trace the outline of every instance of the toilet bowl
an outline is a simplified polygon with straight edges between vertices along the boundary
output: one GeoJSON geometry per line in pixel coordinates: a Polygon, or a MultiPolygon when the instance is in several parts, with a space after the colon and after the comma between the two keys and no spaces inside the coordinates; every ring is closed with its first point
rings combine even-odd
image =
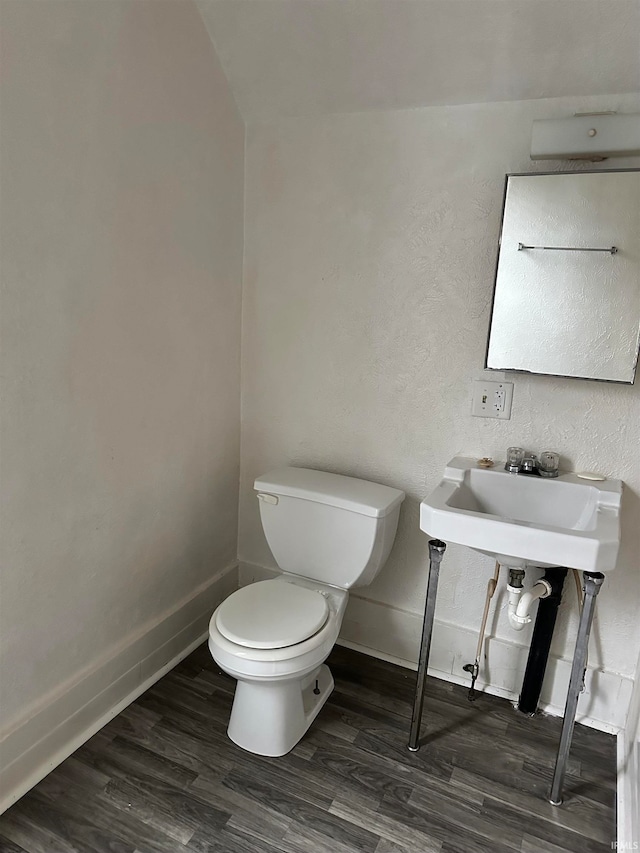
{"type": "MultiPolygon", "coordinates": [[[[256,754],[276,756],[289,752],[304,734],[333,689],[333,679],[327,667],[322,665],[333,647],[338,636],[348,597],[346,591],[306,582],[302,579],[284,575],[273,580],[257,582],[237,592],[250,591],[267,600],[273,629],[291,614],[291,590],[302,590],[310,596],[310,610],[315,611],[313,597],[317,596],[327,609],[321,627],[309,634],[313,622],[304,623],[304,617],[299,620],[299,641],[294,633],[289,633],[290,644],[281,647],[283,632],[269,632],[269,619],[263,619],[261,627],[265,630],[262,648],[252,647],[241,630],[231,640],[224,619],[225,602],[230,602],[232,596],[220,605],[212,616],[209,631],[209,646],[212,656],[223,670],[238,680],[228,731],[229,738],[243,748],[256,754]],[[279,600],[281,609],[275,603],[279,600]]],[[[248,634],[255,635],[251,628],[250,609],[247,613],[248,634]]]]}
{"type": "Polygon", "coordinates": [[[290,751],[308,729],[333,690],[333,677],[324,663],[338,638],[351,586],[372,581],[386,561],[394,540],[403,491],[357,479],[308,469],[284,468],[256,480],[262,522],[267,541],[283,574],[272,580],[256,582],[233,593],[213,613],[209,628],[209,649],[219,666],[238,681],[228,728],[229,738],[246,751],[276,757],[290,751]]]}

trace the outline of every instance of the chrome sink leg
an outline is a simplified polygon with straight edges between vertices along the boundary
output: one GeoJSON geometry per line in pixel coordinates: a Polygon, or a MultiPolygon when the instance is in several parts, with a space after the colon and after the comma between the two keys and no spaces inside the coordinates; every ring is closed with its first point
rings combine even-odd
{"type": "Polygon", "coordinates": [[[585,670],[589,637],[595,609],[596,598],[604,581],[604,575],[597,573],[584,572],[584,602],[580,619],[564,715],[563,724],[549,801],[553,805],[560,805],[562,801],[562,790],[575,722],[575,718],[579,696],[581,691],[585,670]]]}
{"type": "Polygon", "coordinates": [[[439,539],[429,540],[430,571],[427,586],[427,593],[419,658],[414,702],[408,747],[409,751],[415,752],[419,750],[419,741],[424,695],[424,690],[432,635],[440,565],[447,545],[439,539]]]}

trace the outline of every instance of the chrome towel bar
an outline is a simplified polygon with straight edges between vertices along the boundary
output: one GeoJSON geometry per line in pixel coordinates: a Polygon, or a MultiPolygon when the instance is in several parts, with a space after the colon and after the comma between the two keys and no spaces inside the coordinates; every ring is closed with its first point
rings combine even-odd
{"type": "Polygon", "coordinates": [[[617,246],[613,246],[606,248],[569,247],[536,246],[528,246],[519,241],[518,246],[518,251],[525,250],[541,250],[558,251],[581,252],[597,252],[608,253],[612,255],[616,254],[618,250],[617,246]]]}

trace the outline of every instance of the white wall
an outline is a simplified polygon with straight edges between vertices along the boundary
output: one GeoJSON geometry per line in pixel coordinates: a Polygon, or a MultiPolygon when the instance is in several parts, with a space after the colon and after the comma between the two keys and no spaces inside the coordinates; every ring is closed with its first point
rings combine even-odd
{"type": "MultiPolygon", "coordinates": [[[[94,696],[121,673],[109,660],[136,667],[137,682],[149,675],[139,661],[175,636],[185,648],[196,630],[220,591],[213,582],[236,563],[239,450],[239,362],[243,221],[243,125],[199,14],[192,3],[155,0],[50,3],[3,0],[2,181],[2,367],[5,378],[2,407],[2,574],[0,683],[3,733],[19,733],[23,724],[39,717],[46,732],[46,711],[99,671],[105,676],[83,698],[94,696]]],[[[15,740],[2,754],[6,762],[20,752],[15,740]]]]}
{"type": "MultiPolygon", "coordinates": [[[[306,465],[368,478],[403,488],[407,493],[396,544],[386,568],[372,586],[358,591],[345,620],[345,639],[399,658],[415,661],[426,579],[427,537],[418,530],[418,502],[438,481],[447,460],[456,454],[502,458],[509,444],[560,451],[566,467],[599,471],[626,481],[620,568],[607,580],[600,598],[590,655],[592,678],[582,704],[585,716],[616,727],[623,724],[640,643],[638,554],[640,550],[640,380],[635,387],[516,375],[512,419],[506,422],[470,417],[471,379],[482,374],[505,172],[574,168],[569,164],[532,164],[529,158],[531,120],[593,109],[639,110],[639,97],[625,96],[570,98],[287,119],[251,126],[247,130],[245,273],[243,305],[243,416],[239,554],[249,565],[274,566],[261,531],[252,482],[256,475],[281,464],[306,465]]],[[[472,660],[491,560],[450,545],[441,574],[434,653],[440,672],[463,678],[462,664],[472,660]],[[452,649],[450,626],[460,629],[452,649]]],[[[507,625],[504,596],[498,598],[499,616],[489,627],[497,638],[497,662],[489,681],[508,695],[519,690],[525,651],[507,625]]],[[[554,642],[554,655],[570,658],[577,626],[575,592],[572,581],[567,587],[554,642]]],[[[552,666],[547,701],[561,705],[567,667],[552,666]]],[[[609,166],[640,165],[637,159],[614,161],[609,166]]]]}

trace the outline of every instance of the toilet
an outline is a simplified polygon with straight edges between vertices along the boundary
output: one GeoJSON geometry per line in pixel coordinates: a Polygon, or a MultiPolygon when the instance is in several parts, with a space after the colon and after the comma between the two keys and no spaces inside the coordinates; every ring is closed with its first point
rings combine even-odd
{"type": "Polygon", "coordinates": [[[263,531],[282,574],[275,579],[256,582],[233,593],[214,612],[209,625],[209,649],[219,667],[238,680],[228,728],[229,738],[248,752],[270,756],[282,756],[292,749],[308,729],[335,686],[329,669],[324,663],[338,637],[351,586],[369,585],[385,564],[394,540],[404,491],[355,478],[305,468],[285,467],[259,477],[255,482],[263,531]]]}

